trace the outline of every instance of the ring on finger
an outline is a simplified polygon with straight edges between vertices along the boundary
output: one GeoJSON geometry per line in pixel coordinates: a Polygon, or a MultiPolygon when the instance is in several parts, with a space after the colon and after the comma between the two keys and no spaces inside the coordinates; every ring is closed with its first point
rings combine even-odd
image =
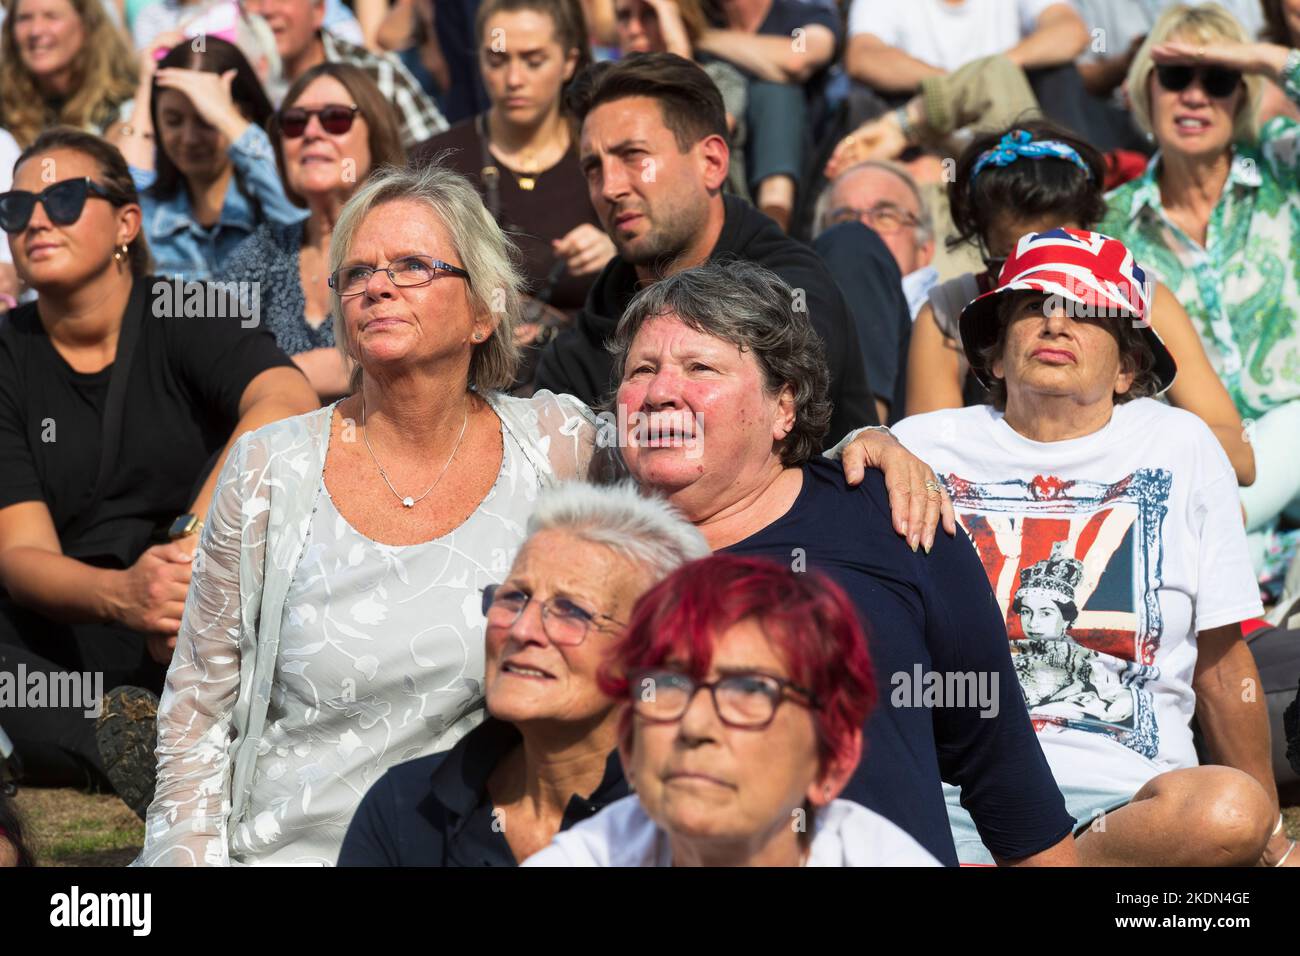
{"type": "Polygon", "coordinates": [[[931,493],[931,497],[937,496],[942,490],[942,486],[936,481],[932,479],[928,479],[924,481],[925,488],[931,493]]]}

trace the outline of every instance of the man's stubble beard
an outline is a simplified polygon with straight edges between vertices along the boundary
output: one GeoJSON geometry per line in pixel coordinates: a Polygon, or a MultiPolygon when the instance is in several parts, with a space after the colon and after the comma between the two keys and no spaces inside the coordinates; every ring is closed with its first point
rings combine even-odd
{"type": "Polygon", "coordinates": [[[707,208],[702,206],[696,211],[689,204],[657,215],[653,220],[650,233],[639,238],[637,250],[631,250],[615,241],[619,256],[633,266],[645,268],[656,276],[664,276],[673,271],[674,264],[686,251],[702,228],[707,214],[707,208]]]}

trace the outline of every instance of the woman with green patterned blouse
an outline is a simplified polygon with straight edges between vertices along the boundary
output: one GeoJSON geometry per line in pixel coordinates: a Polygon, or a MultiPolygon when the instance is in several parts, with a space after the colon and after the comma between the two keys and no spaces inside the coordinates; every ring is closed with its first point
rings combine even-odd
{"type": "Polygon", "coordinates": [[[1279,576],[1295,547],[1295,535],[1275,535],[1281,513],[1300,509],[1300,260],[1300,126],[1288,117],[1274,117],[1257,133],[1254,118],[1265,78],[1279,84],[1293,102],[1300,102],[1300,50],[1250,41],[1242,26],[1216,3],[1197,7],[1175,6],[1164,12],[1135,57],[1126,81],[1135,119],[1160,147],[1144,175],[1108,194],[1109,212],[1098,229],[1125,242],[1139,261],[1175,294],[1191,317],[1212,362],[1244,419],[1255,449],[1257,482],[1241,491],[1257,569],[1265,581],[1279,576]]]}

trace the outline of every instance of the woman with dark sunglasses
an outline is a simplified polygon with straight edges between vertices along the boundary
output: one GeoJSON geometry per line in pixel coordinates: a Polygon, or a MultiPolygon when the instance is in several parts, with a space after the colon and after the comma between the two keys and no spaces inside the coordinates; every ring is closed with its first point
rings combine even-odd
{"type": "Polygon", "coordinates": [[[232,255],[224,275],[227,280],[260,283],[262,317],[286,353],[302,369],[322,400],[332,400],[346,393],[351,369],[336,345],[329,316],[328,253],[334,226],[342,207],[375,168],[405,165],[397,116],[367,73],[351,64],[327,62],[310,69],[294,82],[269,127],[283,188],[291,202],[308,210],[308,218],[300,223],[266,222],[232,255]]]}
{"type": "MultiPolygon", "coordinates": [[[[1103,193],[1104,162],[1100,153],[1087,142],[1048,121],[1035,120],[976,136],[958,158],[947,196],[958,238],[978,248],[987,268],[982,274],[963,273],[933,287],[913,326],[907,351],[906,416],[985,402],[985,390],[972,373],[962,349],[958,318],[962,308],[979,294],[995,287],[1003,263],[1019,238],[1028,233],[1053,228],[1091,229],[1107,210],[1103,193]]],[[[1209,425],[1227,452],[1241,483],[1253,481],[1254,467],[1250,444],[1243,437],[1242,423],[1225,388],[1218,379],[1185,312],[1166,287],[1156,287],[1151,320],[1178,363],[1179,379],[1167,394],[1170,403],[1195,414],[1209,425]]]]}
{"type": "Polygon", "coordinates": [[[1259,128],[1255,118],[1262,88],[1270,81],[1280,86],[1292,102],[1300,104],[1300,51],[1269,43],[1252,43],[1242,26],[1220,6],[1210,4],[1197,7],[1176,6],[1163,13],[1134,59],[1126,81],[1136,120],[1160,148],[1143,175],[1107,195],[1109,211],[1097,229],[1122,240],[1184,306],[1218,375],[1247,426],[1254,453],[1256,481],[1241,492],[1255,566],[1265,592],[1277,599],[1300,534],[1279,530],[1282,516],[1300,517],[1300,365],[1300,278],[1293,266],[1294,251],[1300,243],[1300,122],[1278,115],[1259,128]]]}
{"type": "Polygon", "coordinates": [[[840,798],[863,755],[862,726],[876,700],[876,682],[858,614],[844,591],[816,571],[797,572],[765,559],[717,555],[683,566],[639,599],[625,635],[612,649],[601,683],[607,693],[625,702],[618,728],[619,752],[628,783],[636,792],[565,832],[525,863],[529,866],[938,866],[938,860],[898,826],[861,804],[840,798]]]}
{"type": "MultiPolygon", "coordinates": [[[[140,813],[152,787],[151,775],[118,778],[115,748],[101,754],[96,737],[97,700],[86,700],[85,680],[100,692],[124,685],[159,691],[179,628],[197,538],[225,448],[244,431],[315,406],[314,393],[266,334],[248,327],[238,311],[213,312],[210,294],[177,299],[173,283],[152,277],[139,200],[123,157],[102,139],[65,126],[43,133],[17,160],[12,188],[0,196],[0,217],[20,278],[39,298],[13,311],[0,329],[0,671],[46,674],[51,688],[66,673],[84,674],[82,699],[40,709],[6,708],[4,721],[28,783],[104,787],[108,781],[140,813]]],[[[130,718],[104,711],[113,742],[152,753],[148,705],[130,718]]]]}
{"type": "Polygon", "coordinates": [[[142,75],[129,135],[117,142],[131,166],[144,211],[144,227],[159,273],[191,280],[224,279],[224,270],[235,250],[263,223],[299,224],[307,213],[287,200],[275,167],[273,152],[265,130],[273,109],[251,65],[236,46],[211,35],[175,45],[156,65],[149,51],[140,57],[142,75]]]}

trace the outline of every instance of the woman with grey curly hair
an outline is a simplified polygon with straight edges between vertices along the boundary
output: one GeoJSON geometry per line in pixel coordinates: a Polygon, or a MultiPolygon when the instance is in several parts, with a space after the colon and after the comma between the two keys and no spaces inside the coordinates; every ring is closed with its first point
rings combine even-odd
{"type": "MultiPolygon", "coordinates": [[[[656,490],[698,527],[712,548],[823,571],[845,589],[867,624],[872,658],[879,672],[921,681],[921,672],[992,674],[982,710],[974,701],[947,701],[942,712],[907,701],[876,709],[862,730],[871,760],[860,763],[844,795],[891,819],[941,861],[954,865],[957,857],[947,828],[941,778],[961,785],[977,820],[986,826],[1000,862],[1071,863],[1070,819],[1033,735],[1017,686],[1002,623],[978,557],[966,537],[926,534],[921,551],[892,532],[886,480],[874,472],[852,486],[839,467],[817,454],[829,422],[827,364],[798,292],[758,265],[733,261],[686,270],[653,284],[631,301],[615,336],[616,410],[625,462],[643,488],[656,490]]],[[[933,500],[945,501],[933,481],[933,500]]]]}

